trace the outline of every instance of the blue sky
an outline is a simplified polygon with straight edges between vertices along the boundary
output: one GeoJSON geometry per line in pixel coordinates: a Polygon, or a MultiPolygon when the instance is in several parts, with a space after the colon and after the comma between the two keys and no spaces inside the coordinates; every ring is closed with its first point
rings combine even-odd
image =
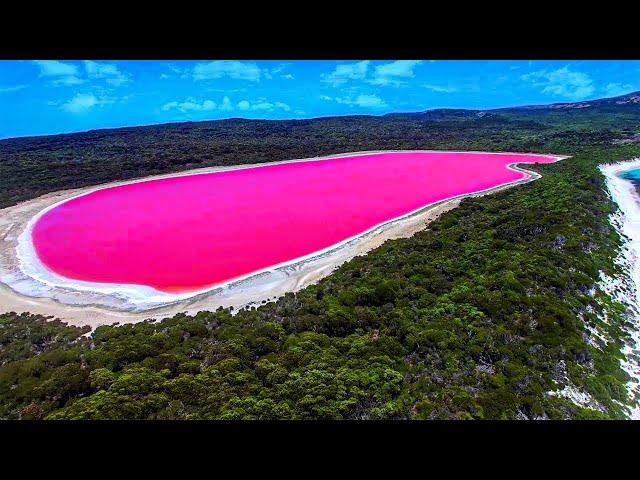
{"type": "Polygon", "coordinates": [[[640,61],[432,61],[428,60],[292,61],[89,61],[47,60],[43,61],[0,61],[0,138],[70,132],[101,128],[235,117],[269,119],[304,118],[335,115],[374,114],[403,111],[417,111],[443,107],[484,109],[507,106],[585,100],[640,90],[640,61]]]}

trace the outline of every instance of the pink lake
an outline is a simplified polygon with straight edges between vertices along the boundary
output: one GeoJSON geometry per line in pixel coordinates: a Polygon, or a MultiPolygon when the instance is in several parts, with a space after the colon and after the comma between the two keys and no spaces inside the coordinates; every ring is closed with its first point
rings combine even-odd
{"type": "Polygon", "coordinates": [[[309,255],[358,235],[376,226],[442,200],[487,189],[526,178],[527,174],[507,168],[512,163],[550,163],[557,159],[551,156],[444,152],[390,152],[346,156],[315,161],[304,161],[146,181],[101,189],[63,202],[42,215],[32,228],[32,241],[40,262],[50,270],[66,278],[90,282],[144,285],[166,293],[182,293],[203,290],[255,272],[309,255]]]}

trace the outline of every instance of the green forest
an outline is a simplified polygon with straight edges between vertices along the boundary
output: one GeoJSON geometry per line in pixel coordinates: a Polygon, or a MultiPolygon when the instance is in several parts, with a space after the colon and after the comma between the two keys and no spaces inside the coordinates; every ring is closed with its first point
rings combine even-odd
{"type": "Polygon", "coordinates": [[[601,271],[616,272],[613,261],[621,240],[607,220],[616,207],[608,198],[598,164],[640,156],[640,106],[628,96],[579,108],[520,108],[484,112],[451,110],[372,117],[360,116],[294,121],[229,120],[132,128],[0,141],[0,206],[5,207],[50,191],[203,166],[271,161],[343,152],[377,149],[453,149],[531,152],[572,155],[559,163],[527,167],[542,173],[541,179],[486,196],[467,199],[411,238],[388,241],[368,255],[355,258],[315,285],[262,306],[236,312],[222,309],[129,325],[76,328],[50,318],[18,312],[0,314],[0,419],[619,419],[625,416],[627,374],[619,367],[625,310],[601,292],[591,295],[601,271]],[[550,392],[560,390],[567,380],[588,393],[602,406],[601,410],[582,408],[550,392]],[[610,342],[595,345],[584,323],[601,331],[610,342]],[[610,318],[608,325],[598,319],[603,310],[610,318]]]}

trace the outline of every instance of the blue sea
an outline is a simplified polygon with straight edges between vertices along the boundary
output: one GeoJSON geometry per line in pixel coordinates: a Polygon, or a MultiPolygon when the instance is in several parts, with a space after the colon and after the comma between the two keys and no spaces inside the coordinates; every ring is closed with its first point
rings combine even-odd
{"type": "Polygon", "coordinates": [[[626,179],[631,180],[631,181],[639,192],[640,194],[640,168],[637,169],[627,170],[620,173],[619,174],[620,177],[626,179]]]}

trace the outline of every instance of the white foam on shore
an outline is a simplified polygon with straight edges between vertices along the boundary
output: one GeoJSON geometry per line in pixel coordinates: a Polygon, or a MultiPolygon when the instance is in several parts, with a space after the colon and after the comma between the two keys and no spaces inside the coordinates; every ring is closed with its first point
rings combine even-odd
{"type": "Polygon", "coordinates": [[[620,176],[622,172],[640,168],[640,158],[633,160],[603,165],[599,168],[605,176],[608,190],[612,200],[618,205],[619,209],[610,216],[610,222],[622,237],[622,243],[619,254],[614,261],[621,271],[621,275],[613,277],[601,272],[599,287],[614,300],[626,306],[628,314],[623,330],[629,335],[623,349],[624,359],[620,366],[630,375],[631,381],[626,385],[629,394],[636,403],[629,411],[629,418],[640,419],[640,197],[635,186],[631,181],[620,176]]]}
{"type": "MultiPolygon", "coordinates": [[[[519,168],[510,163],[507,168],[524,173],[524,177],[485,189],[449,197],[421,207],[403,215],[376,225],[367,230],[321,250],[229,280],[206,289],[177,294],[161,292],[151,287],[143,285],[90,282],[66,278],[55,273],[40,262],[32,242],[32,229],[42,215],[66,202],[112,186],[91,188],[84,192],[56,203],[42,210],[32,218],[18,238],[16,253],[21,274],[5,277],[1,280],[23,295],[41,297],[53,297],[65,303],[80,305],[102,305],[112,308],[137,312],[162,307],[216,291],[229,288],[247,279],[297,265],[342,248],[353,242],[441,203],[457,198],[478,195],[504,187],[530,181],[540,177],[537,173],[519,168]]],[[[380,151],[358,152],[306,159],[277,162],[238,168],[261,168],[279,164],[326,160],[327,159],[364,155],[394,153],[460,153],[535,156],[543,158],[554,158],[557,162],[566,156],[504,152],[469,152],[410,150],[408,151],[380,151]]],[[[182,172],[160,177],[212,174],[212,172],[204,172],[194,173],[182,172]]],[[[154,180],[154,179],[140,179],[119,183],[117,186],[154,180]]]]}

